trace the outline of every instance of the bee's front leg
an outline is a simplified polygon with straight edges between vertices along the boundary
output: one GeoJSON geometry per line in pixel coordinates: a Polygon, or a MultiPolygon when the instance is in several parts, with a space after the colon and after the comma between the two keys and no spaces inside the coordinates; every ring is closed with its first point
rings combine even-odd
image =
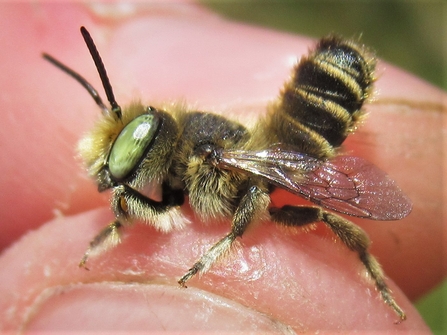
{"type": "Polygon", "coordinates": [[[123,226],[130,225],[135,221],[139,220],[145,223],[153,225],[157,229],[163,232],[168,232],[174,229],[179,229],[189,222],[182,214],[180,210],[180,206],[183,202],[183,193],[179,191],[169,189],[165,184],[163,187],[162,202],[155,201],[145,196],[137,191],[126,185],[119,185],[114,188],[111,204],[112,209],[115,215],[116,219],[101,231],[98,235],[94,237],[79,264],[80,267],[86,268],[86,262],[89,257],[98,255],[116,246],[120,243],[120,238],[119,229],[123,226]]]}
{"type": "Polygon", "coordinates": [[[86,251],[79,264],[79,267],[82,267],[88,270],[86,263],[89,256],[94,256],[104,252],[114,247],[120,243],[119,229],[122,225],[117,219],[107,226],[97,235],[91,240],[89,247],[86,251]]]}
{"type": "Polygon", "coordinates": [[[251,186],[241,200],[234,214],[232,222],[231,232],[224,237],[209,249],[189,270],[178,282],[181,286],[186,287],[186,282],[199,272],[202,273],[206,272],[218,259],[228,251],[236,238],[242,236],[242,235],[250,223],[261,219],[264,214],[267,214],[267,209],[270,202],[269,194],[257,186],[251,186]]]}

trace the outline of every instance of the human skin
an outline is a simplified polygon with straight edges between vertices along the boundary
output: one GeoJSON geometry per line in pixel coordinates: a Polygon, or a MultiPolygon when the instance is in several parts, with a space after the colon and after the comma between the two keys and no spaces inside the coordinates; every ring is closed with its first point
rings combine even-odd
{"type": "MultiPolygon", "coordinates": [[[[440,282],[445,275],[442,197],[443,103],[446,97],[442,92],[384,63],[379,63],[375,98],[366,108],[369,116],[358,132],[346,141],[346,150],[373,162],[392,176],[412,200],[415,207],[409,217],[397,222],[378,222],[349,218],[367,231],[373,242],[372,251],[383,265],[396,300],[407,313],[408,320],[396,326],[397,315],[381,301],[356,256],[340,243],[334,243],[331,233],[322,227],[307,233],[291,233],[266,221],[249,230],[232,253],[200,278],[191,279],[187,289],[180,289],[176,282],[201,254],[229,230],[227,223],[205,226],[195,220],[187,205],[183,210],[194,222],[183,230],[161,235],[153,227],[138,225],[125,231],[123,243],[113,250],[89,261],[90,272],[76,267],[92,237],[114,217],[107,207],[107,194],[98,194],[93,182],[87,179],[75,155],[76,142],[101,113],[83,88],[66,75],[41,59],[40,52],[46,51],[80,72],[101,92],[101,84],[79,32],[79,25],[85,25],[89,29],[102,55],[119,103],[124,106],[137,97],[154,106],[162,102],[181,100],[199,109],[220,112],[251,124],[277,94],[290,72],[291,60],[306,53],[313,43],[308,39],[228,22],[194,5],[141,7],[137,14],[120,10],[108,14],[82,5],[3,5],[0,13],[2,29],[1,78],[4,117],[1,138],[3,156],[0,183],[4,191],[2,212],[2,246],[14,245],[2,252],[0,260],[0,330],[38,330],[119,331],[139,330],[202,331],[213,330],[266,332],[355,330],[393,332],[399,330],[429,332],[408,299],[419,297],[440,282]]],[[[273,202],[299,204],[302,200],[279,191],[273,202]]]]}

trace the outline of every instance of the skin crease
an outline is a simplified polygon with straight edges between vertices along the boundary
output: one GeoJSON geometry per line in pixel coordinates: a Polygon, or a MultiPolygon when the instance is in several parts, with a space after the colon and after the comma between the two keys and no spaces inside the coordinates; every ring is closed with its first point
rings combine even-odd
{"type": "MultiPolygon", "coordinates": [[[[320,226],[310,233],[292,233],[265,222],[248,231],[230,256],[201,278],[192,278],[186,290],[178,289],[176,281],[202,253],[228,231],[228,224],[204,226],[195,222],[184,230],[165,235],[141,224],[125,231],[123,243],[114,250],[89,261],[90,272],[78,269],[77,265],[91,238],[113,218],[107,206],[108,194],[99,194],[74,157],[75,143],[101,113],[82,86],[38,57],[42,51],[46,51],[81,73],[104,95],[95,69],[79,32],[81,23],[89,29],[102,55],[119,103],[124,106],[137,96],[154,106],[163,101],[182,100],[199,109],[220,111],[251,123],[275,96],[289,73],[293,59],[305,53],[314,43],[307,39],[228,22],[194,5],[145,7],[136,15],[131,12],[109,12],[107,17],[98,14],[98,9],[79,5],[3,4],[0,13],[3,31],[0,67],[4,116],[1,138],[3,158],[0,182],[3,192],[1,244],[6,248],[0,257],[0,330],[31,332],[38,330],[168,330],[172,331],[225,330],[230,332],[353,331],[408,331],[429,332],[405,295],[413,299],[425,293],[445,277],[442,210],[442,136],[445,95],[438,90],[384,63],[379,63],[376,99],[366,107],[369,115],[361,130],[346,141],[347,150],[373,162],[392,176],[412,200],[415,207],[409,217],[397,222],[377,222],[351,218],[367,231],[373,243],[372,253],[377,256],[389,278],[398,283],[403,292],[388,279],[397,301],[407,313],[408,321],[395,326],[396,316],[379,298],[355,255],[339,243],[334,243],[330,232],[320,226]]],[[[278,204],[302,202],[285,192],[278,192],[273,201],[278,204]]],[[[185,206],[185,213],[193,219],[192,213],[185,206]]]]}

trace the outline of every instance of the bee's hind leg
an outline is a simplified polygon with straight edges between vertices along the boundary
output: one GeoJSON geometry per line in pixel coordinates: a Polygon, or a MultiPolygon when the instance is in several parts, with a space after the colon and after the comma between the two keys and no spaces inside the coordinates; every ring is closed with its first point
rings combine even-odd
{"type": "Polygon", "coordinates": [[[241,200],[234,214],[232,222],[231,232],[225,236],[208,250],[188,271],[178,282],[181,286],[186,287],[186,282],[199,272],[202,273],[206,272],[220,257],[230,250],[230,248],[236,238],[242,236],[249,224],[262,218],[263,214],[266,214],[267,208],[270,202],[269,194],[257,186],[251,186],[241,200]]]}
{"type": "Polygon", "coordinates": [[[318,222],[322,222],[327,225],[340,240],[351,250],[357,252],[368,273],[374,281],[376,286],[382,297],[383,301],[393,309],[399,317],[399,322],[406,319],[405,313],[396,302],[393,297],[389,288],[385,282],[385,278],[381,267],[377,261],[368,251],[370,243],[369,239],[366,234],[362,229],[351,222],[335,214],[326,211],[318,207],[285,206],[281,208],[271,208],[270,213],[272,221],[287,226],[299,227],[318,222]]]}

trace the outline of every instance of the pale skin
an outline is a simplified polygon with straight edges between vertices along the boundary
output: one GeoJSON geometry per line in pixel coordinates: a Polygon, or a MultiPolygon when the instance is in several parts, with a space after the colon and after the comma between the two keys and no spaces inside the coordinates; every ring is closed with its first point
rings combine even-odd
{"type": "MultiPolygon", "coordinates": [[[[39,229],[27,235],[11,248],[4,251],[0,260],[0,326],[2,330],[146,330],[174,330],[284,331],[286,326],[296,331],[336,330],[428,331],[409,300],[421,296],[444,278],[442,259],[443,228],[441,199],[442,195],[442,106],[445,96],[442,92],[383,63],[379,63],[376,100],[366,108],[370,114],[359,132],[347,140],[347,150],[372,161],[390,174],[414,202],[414,211],[408,218],[398,222],[379,222],[351,219],[367,231],[373,243],[372,252],[383,265],[396,300],[407,313],[407,321],[395,326],[396,316],[380,299],[372,283],[364,279],[364,271],[355,254],[332,240],[332,235],[323,228],[307,233],[290,234],[267,221],[248,231],[233,254],[200,278],[191,279],[186,290],[178,288],[177,281],[199,256],[229,230],[226,223],[205,226],[195,221],[186,228],[166,235],[142,224],[126,230],[123,243],[111,252],[89,260],[90,272],[77,267],[90,239],[114,218],[107,206],[107,195],[100,195],[73,156],[76,142],[101,113],[86,91],[70,78],[40,58],[40,52],[46,51],[80,72],[102,93],[98,77],[79,32],[81,23],[89,29],[102,55],[119,103],[123,106],[136,97],[155,106],[162,101],[180,99],[200,109],[214,110],[240,117],[242,121],[252,122],[275,96],[288,75],[293,60],[312,47],[312,40],[229,23],[200,8],[161,7],[121,21],[107,20],[94,15],[89,8],[78,6],[54,7],[29,5],[0,11],[2,25],[7,32],[2,62],[6,75],[1,78],[4,118],[1,136],[3,154],[1,184],[4,190],[6,205],[2,206],[2,246],[10,245],[29,229],[39,229]]],[[[280,192],[274,203],[299,203],[299,199],[280,192]]],[[[186,206],[185,214],[194,218],[186,206]]]]}

